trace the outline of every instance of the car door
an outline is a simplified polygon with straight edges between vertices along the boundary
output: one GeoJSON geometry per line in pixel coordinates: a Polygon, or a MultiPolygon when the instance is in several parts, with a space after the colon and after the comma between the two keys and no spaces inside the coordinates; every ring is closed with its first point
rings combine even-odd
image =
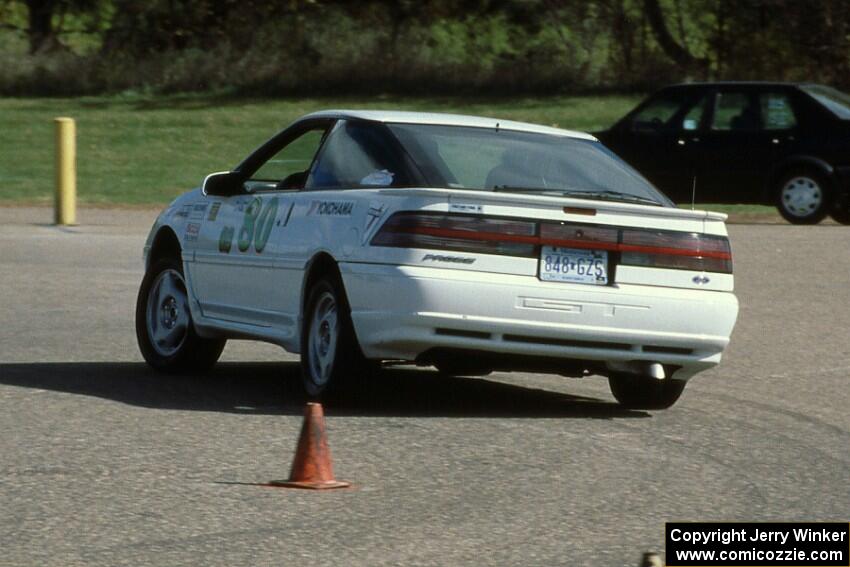
{"type": "Polygon", "coordinates": [[[764,131],[764,136],[760,143],[766,143],[770,145],[770,167],[764,171],[764,177],[762,181],[762,195],[769,197],[771,188],[768,186],[777,167],[784,162],[790,156],[797,154],[801,148],[801,140],[806,137],[800,133],[800,122],[798,118],[798,111],[795,107],[795,98],[790,91],[783,89],[772,89],[759,94],[759,105],[761,113],[761,124],[764,131]]]}
{"type": "Polygon", "coordinates": [[[748,203],[761,201],[764,183],[769,171],[774,150],[770,131],[764,130],[758,90],[730,88],[718,90],[713,106],[709,127],[701,136],[700,151],[696,164],[696,201],[703,203],[748,203]]]}
{"type": "Polygon", "coordinates": [[[700,134],[705,125],[706,110],[708,106],[708,94],[701,90],[679,90],[660,94],[640,107],[619,126],[618,131],[605,143],[676,202],[689,201],[694,173],[694,161],[699,150],[700,134]]]}
{"type": "Polygon", "coordinates": [[[227,321],[265,327],[275,326],[285,333],[294,331],[297,313],[293,313],[286,295],[299,293],[297,274],[285,269],[285,240],[289,237],[288,222],[294,203],[295,194],[302,188],[328,127],[328,123],[320,123],[291,135],[258,151],[263,160],[246,160],[244,192],[230,197],[208,197],[206,217],[199,225],[195,239],[194,261],[191,267],[193,288],[204,316],[227,321]]]}

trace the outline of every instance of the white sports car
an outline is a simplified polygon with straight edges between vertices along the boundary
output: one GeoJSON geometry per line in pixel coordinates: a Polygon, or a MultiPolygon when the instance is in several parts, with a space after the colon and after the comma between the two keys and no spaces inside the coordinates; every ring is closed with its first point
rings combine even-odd
{"type": "Polygon", "coordinates": [[[339,387],[382,361],[410,361],[454,375],[482,375],[494,370],[550,371],[567,376],[607,375],[614,397],[628,407],[654,409],[672,406],[692,376],[719,363],[739,311],[733,291],[732,259],[723,214],[677,209],[665,196],[588,134],[491,118],[406,112],[326,111],[305,116],[261,146],[230,172],[210,174],[199,188],[177,198],[155,221],[145,246],[146,273],[137,299],[136,327],[140,350],[151,367],[168,372],[208,368],[218,359],[227,338],[247,338],[271,342],[301,355],[304,387],[311,396],[339,387]]]}

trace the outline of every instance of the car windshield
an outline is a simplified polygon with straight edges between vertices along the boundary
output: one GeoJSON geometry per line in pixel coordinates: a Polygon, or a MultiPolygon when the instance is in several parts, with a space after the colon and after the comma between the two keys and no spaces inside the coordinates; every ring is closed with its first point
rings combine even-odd
{"type": "Polygon", "coordinates": [[[850,95],[833,88],[821,85],[808,85],[801,88],[823,105],[839,118],[845,120],[850,119],[850,95]]]}
{"type": "Polygon", "coordinates": [[[387,125],[417,164],[430,186],[469,190],[529,193],[663,205],[671,205],[670,201],[633,169],[598,142],[570,137],[499,129],[439,125],[393,124],[387,125]]]}

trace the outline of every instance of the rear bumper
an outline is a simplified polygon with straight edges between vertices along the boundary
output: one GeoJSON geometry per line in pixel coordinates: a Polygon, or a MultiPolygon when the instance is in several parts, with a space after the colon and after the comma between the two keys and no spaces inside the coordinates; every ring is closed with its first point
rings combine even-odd
{"type": "Polygon", "coordinates": [[[733,330],[739,306],[733,293],[633,285],[593,286],[538,281],[536,277],[514,276],[449,269],[365,264],[342,264],[341,268],[358,340],[367,358],[414,360],[429,349],[457,349],[522,356],[535,356],[599,362],[648,361],[681,367],[674,377],[684,379],[717,364],[733,330]]]}

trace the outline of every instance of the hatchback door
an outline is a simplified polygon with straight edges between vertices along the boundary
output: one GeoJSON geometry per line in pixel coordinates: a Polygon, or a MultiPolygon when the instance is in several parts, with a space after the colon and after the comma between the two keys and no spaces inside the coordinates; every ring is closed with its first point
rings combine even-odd
{"type": "Polygon", "coordinates": [[[315,155],[323,140],[328,124],[318,124],[279,142],[284,147],[258,150],[271,155],[259,163],[251,164],[244,187],[244,193],[225,198],[208,197],[206,219],[198,226],[195,238],[194,262],[191,268],[194,290],[205,316],[235,322],[263,326],[274,326],[284,330],[294,328],[297,315],[293,310],[291,296],[298,297],[300,272],[278,268],[285,264],[287,225],[294,203],[295,193],[303,187],[315,155]]]}

